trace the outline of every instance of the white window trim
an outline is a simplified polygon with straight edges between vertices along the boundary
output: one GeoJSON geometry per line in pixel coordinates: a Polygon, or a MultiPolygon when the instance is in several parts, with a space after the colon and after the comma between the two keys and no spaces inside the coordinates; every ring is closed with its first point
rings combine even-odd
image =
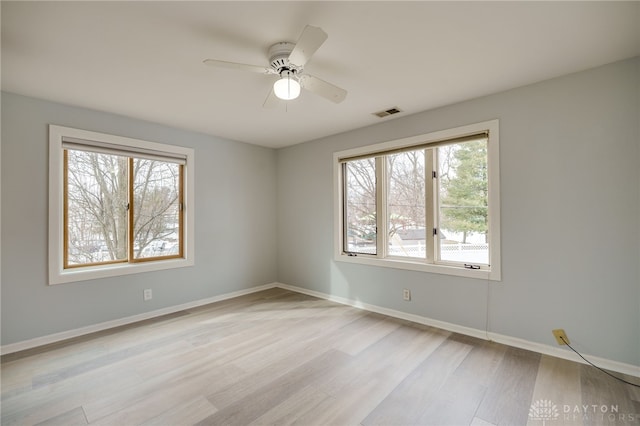
{"type": "Polygon", "coordinates": [[[195,241],[194,236],[195,212],[195,165],[194,150],[190,148],[163,144],[136,139],[54,125],[49,125],[49,239],[48,246],[49,268],[49,285],[58,284],[176,268],[193,266],[195,241]],[[100,142],[117,146],[127,147],[176,155],[187,159],[184,168],[184,210],[183,258],[162,260],[150,262],[102,265],[64,270],[63,237],[64,239],[63,220],[64,169],[63,162],[63,138],[73,138],[81,140],[100,142]]]}
{"type": "Polygon", "coordinates": [[[500,218],[500,186],[499,163],[499,119],[488,121],[401,139],[337,152],[333,155],[334,181],[334,260],[341,262],[427,272],[496,281],[501,281],[500,218]],[[488,220],[490,232],[489,237],[489,269],[473,270],[458,266],[422,262],[414,259],[384,258],[369,256],[350,256],[343,252],[343,189],[341,159],[378,152],[409,147],[420,144],[434,143],[453,138],[477,133],[483,131],[488,131],[489,137],[487,145],[488,177],[488,201],[490,208],[488,220]]]}

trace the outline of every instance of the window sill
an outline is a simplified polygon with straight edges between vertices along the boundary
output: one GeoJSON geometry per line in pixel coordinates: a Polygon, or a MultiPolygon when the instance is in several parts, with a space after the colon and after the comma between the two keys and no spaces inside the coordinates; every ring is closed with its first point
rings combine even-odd
{"type": "Polygon", "coordinates": [[[399,269],[448,275],[486,280],[500,281],[501,277],[499,271],[483,269],[479,270],[473,270],[462,267],[434,264],[428,264],[416,261],[401,259],[380,259],[364,255],[356,256],[350,256],[346,254],[337,254],[333,257],[335,261],[349,263],[399,269]]]}
{"type": "Polygon", "coordinates": [[[98,279],[148,272],[185,267],[189,267],[194,265],[193,261],[189,259],[169,259],[167,260],[130,264],[132,263],[106,265],[102,266],[69,269],[61,271],[55,270],[50,270],[49,279],[49,284],[51,285],[98,279]]]}

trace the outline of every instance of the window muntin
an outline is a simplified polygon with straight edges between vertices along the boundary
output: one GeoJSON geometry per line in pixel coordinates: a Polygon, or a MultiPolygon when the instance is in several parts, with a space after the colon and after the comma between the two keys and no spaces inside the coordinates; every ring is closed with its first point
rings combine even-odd
{"type": "Polygon", "coordinates": [[[500,229],[498,121],[494,120],[428,134],[334,153],[337,203],[336,208],[335,260],[380,266],[500,280],[500,229]],[[365,159],[375,165],[375,175],[381,184],[376,187],[377,206],[375,211],[377,234],[377,253],[351,252],[344,249],[344,219],[345,171],[351,163],[365,159]]]}
{"type": "Polygon", "coordinates": [[[49,125],[49,284],[56,284],[190,266],[194,265],[194,191],[195,161],[193,149],[53,125],[49,125]],[[88,208],[87,197],[101,200],[102,205],[92,211],[88,208]],[[86,191],[85,200],[77,192],[81,190],[86,191]],[[100,231],[101,227],[110,227],[109,231],[100,231]],[[110,219],[105,221],[103,217],[107,212],[110,219]],[[69,167],[69,159],[74,163],[69,167]],[[89,167],[92,161],[95,168],[89,167]],[[136,167],[139,173],[136,180],[136,167]]]}

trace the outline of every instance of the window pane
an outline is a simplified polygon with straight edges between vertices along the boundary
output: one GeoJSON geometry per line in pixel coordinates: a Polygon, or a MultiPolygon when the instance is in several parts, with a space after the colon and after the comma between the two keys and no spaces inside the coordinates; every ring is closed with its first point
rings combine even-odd
{"type": "Polygon", "coordinates": [[[388,248],[388,255],[395,256],[425,258],[426,254],[425,182],[425,150],[419,150],[400,153],[386,156],[387,174],[387,218],[389,243],[388,248]]]}
{"type": "Polygon", "coordinates": [[[128,178],[127,159],[120,156],[73,150],[67,150],[66,184],[65,190],[66,200],[66,220],[67,246],[65,266],[69,266],[123,260],[127,259],[127,182],[128,178]]]}
{"type": "Polygon", "coordinates": [[[477,264],[488,264],[489,257],[487,208],[488,201],[487,148],[486,141],[477,141],[446,146],[438,148],[439,186],[439,231],[438,240],[440,256],[440,260],[477,264]]]}
{"type": "Polygon", "coordinates": [[[180,245],[180,179],[180,165],[172,163],[146,159],[133,159],[133,166],[133,240],[134,244],[133,251],[135,259],[171,256],[177,256],[181,254],[180,245]]]}
{"type": "Polygon", "coordinates": [[[372,254],[376,254],[376,184],[375,161],[374,157],[365,159],[356,160],[345,163],[345,174],[344,178],[345,184],[345,250],[349,252],[372,254]]]}

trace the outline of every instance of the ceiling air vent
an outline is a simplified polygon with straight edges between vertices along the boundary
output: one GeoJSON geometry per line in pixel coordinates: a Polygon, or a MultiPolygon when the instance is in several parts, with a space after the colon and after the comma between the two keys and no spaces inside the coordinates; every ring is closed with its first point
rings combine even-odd
{"type": "Polygon", "coordinates": [[[382,111],[373,113],[373,115],[375,115],[381,118],[391,115],[396,114],[402,112],[399,108],[395,107],[382,111]]]}

